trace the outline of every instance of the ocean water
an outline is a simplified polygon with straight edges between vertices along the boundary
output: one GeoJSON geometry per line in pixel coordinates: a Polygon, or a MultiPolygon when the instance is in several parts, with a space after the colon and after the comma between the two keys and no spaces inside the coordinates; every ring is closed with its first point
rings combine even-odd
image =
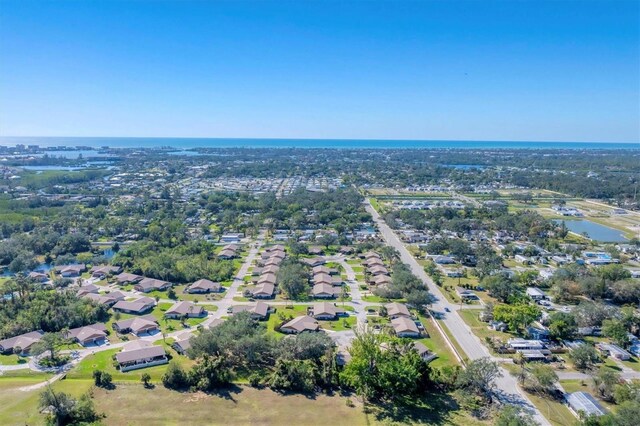
{"type": "Polygon", "coordinates": [[[571,142],[534,142],[480,141],[407,140],[341,139],[243,139],[221,138],[138,138],[124,137],[114,138],[92,137],[0,137],[0,146],[13,146],[17,144],[36,144],[42,147],[63,146],[73,147],[78,146],[99,147],[106,146],[116,148],[139,148],[170,147],[179,149],[202,148],[232,148],[236,147],[259,148],[337,148],[360,149],[417,149],[421,148],[434,149],[573,149],[577,150],[592,149],[640,149],[640,143],[571,142]]]}

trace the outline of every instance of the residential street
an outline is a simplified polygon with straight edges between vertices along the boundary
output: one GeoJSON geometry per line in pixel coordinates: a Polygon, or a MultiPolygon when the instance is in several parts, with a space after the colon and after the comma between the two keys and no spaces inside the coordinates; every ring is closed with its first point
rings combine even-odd
{"type": "MultiPolygon", "coordinates": [[[[413,273],[425,283],[430,291],[437,299],[431,310],[437,313],[467,357],[472,360],[487,357],[492,358],[488,350],[480,341],[457,313],[457,305],[449,303],[435,284],[393,231],[384,221],[373,207],[367,197],[366,202],[366,209],[372,216],[386,242],[399,251],[403,263],[408,264],[413,273]]],[[[528,407],[534,414],[538,422],[542,425],[551,425],[530,401],[524,392],[518,387],[516,379],[509,374],[505,369],[501,368],[503,376],[495,381],[501,393],[500,397],[503,401],[528,407]]]]}

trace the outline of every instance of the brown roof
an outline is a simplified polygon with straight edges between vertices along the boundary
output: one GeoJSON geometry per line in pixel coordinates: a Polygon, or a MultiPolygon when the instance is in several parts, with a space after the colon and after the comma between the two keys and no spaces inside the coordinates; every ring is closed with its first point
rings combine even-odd
{"type": "Polygon", "coordinates": [[[217,282],[213,282],[209,280],[205,279],[200,279],[191,284],[187,289],[188,291],[193,290],[219,291],[221,287],[221,284],[217,282]]]}
{"type": "Polygon", "coordinates": [[[24,350],[29,348],[35,343],[39,341],[43,337],[44,331],[38,330],[16,336],[6,339],[0,341],[0,347],[4,351],[11,351],[18,346],[24,350]]]}
{"type": "Polygon", "coordinates": [[[275,273],[269,272],[264,273],[264,271],[260,276],[258,280],[258,284],[267,283],[275,284],[276,282],[277,277],[275,273]]]}
{"type": "Polygon", "coordinates": [[[170,283],[160,280],[152,278],[143,278],[141,281],[136,284],[136,287],[139,287],[145,290],[161,289],[169,285],[170,283]]]}
{"type": "Polygon", "coordinates": [[[265,282],[265,283],[260,284],[254,289],[252,293],[255,295],[264,295],[271,296],[274,294],[275,288],[274,284],[269,283],[265,282]]]}
{"type": "Polygon", "coordinates": [[[127,282],[135,282],[141,280],[143,277],[139,275],[124,272],[117,275],[116,278],[117,281],[122,283],[127,282]]]}
{"type": "Polygon", "coordinates": [[[406,305],[400,303],[394,302],[395,303],[390,303],[384,306],[386,307],[388,317],[389,316],[403,316],[410,317],[410,313],[406,305]]]}
{"type": "Polygon", "coordinates": [[[281,328],[291,330],[296,332],[311,331],[315,331],[319,329],[319,325],[317,321],[313,318],[305,315],[293,319],[282,326],[281,328]]]}
{"type": "Polygon", "coordinates": [[[314,295],[326,294],[335,295],[335,291],[333,286],[330,284],[321,283],[313,286],[312,293],[314,295]]]}
{"type": "Polygon", "coordinates": [[[404,317],[399,317],[392,320],[391,323],[396,333],[411,332],[416,333],[420,333],[414,321],[408,318],[404,317]]]}
{"type": "Polygon", "coordinates": [[[97,323],[90,325],[76,328],[68,330],[67,338],[76,339],[81,342],[90,338],[107,337],[107,332],[106,327],[104,323],[97,323]]]}
{"type": "Polygon", "coordinates": [[[336,316],[337,315],[345,311],[341,308],[336,307],[333,303],[325,302],[320,302],[313,305],[313,316],[326,315],[336,316]]]}
{"type": "Polygon", "coordinates": [[[119,300],[113,307],[116,311],[117,309],[130,311],[139,312],[143,311],[155,305],[155,300],[147,297],[142,297],[133,301],[119,300]]]}
{"type": "Polygon", "coordinates": [[[170,314],[184,315],[191,314],[200,315],[204,310],[204,308],[190,301],[180,301],[172,305],[166,312],[165,310],[165,315],[170,314]]]}
{"type": "Polygon", "coordinates": [[[114,323],[115,328],[119,330],[131,329],[133,333],[138,333],[139,331],[151,328],[158,325],[157,320],[151,315],[146,315],[144,316],[131,318],[119,321],[114,323]]]}
{"type": "Polygon", "coordinates": [[[124,363],[166,355],[165,349],[161,346],[154,345],[150,342],[139,340],[130,342],[125,345],[122,351],[116,354],[116,360],[120,363],[124,363]]]}

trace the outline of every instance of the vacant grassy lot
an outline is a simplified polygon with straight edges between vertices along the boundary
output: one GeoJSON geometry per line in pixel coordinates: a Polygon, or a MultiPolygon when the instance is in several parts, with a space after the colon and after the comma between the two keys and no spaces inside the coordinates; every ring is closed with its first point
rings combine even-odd
{"type": "Polygon", "coordinates": [[[540,411],[545,418],[554,426],[572,426],[576,424],[577,420],[566,405],[560,402],[533,394],[528,393],[527,395],[532,402],[540,411]]]}
{"type": "MultiPolygon", "coordinates": [[[[491,424],[476,420],[460,409],[455,399],[446,394],[428,395],[410,407],[391,405],[385,407],[369,406],[366,412],[354,396],[350,397],[355,406],[349,407],[345,396],[318,394],[314,395],[282,394],[266,389],[260,390],[244,386],[238,386],[214,394],[179,392],[165,389],[154,379],[155,388],[146,389],[138,382],[117,383],[115,390],[106,390],[92,387],[92,379],[67,379],[53,384],[55,390],[69,393],[76,397],[92,389],[96,410],[107,415],[102,424],[109,425],[246,425],[250,424],[273,425],[292,424],[305,425],[318,425],[327,423],[335,425],[421,424],[426,425],[455,425],[478,426],[491,424]]],[[[25,391],[22,387],[36,384],[45,379],[20,378],[0,379],[0,425],[44,425],[44,416],[38,411],[38,400],[41,389],[25,391]]]]}
{"type": "Polygon", "coordinates": [[[294,424],[313,425],[322,423],[352,425],[362,425],[367,423],[361,408],[348,408],[343,397],[318,395],[310,398],[303,395],[283,395],[267,390],[258,390],[246,387],[237,387],[229,391],[215,395],[200,393],[184,393],[171,391],[159,386],[152,390],[146,389],[140,384],[119,385],[114,391],[96,390],[95,397],[97,408],[107,414],[105,424],[110,425],[136,424],[153,425],[192,425],[215,424],[233,425],[256,424],[294,424]]]}

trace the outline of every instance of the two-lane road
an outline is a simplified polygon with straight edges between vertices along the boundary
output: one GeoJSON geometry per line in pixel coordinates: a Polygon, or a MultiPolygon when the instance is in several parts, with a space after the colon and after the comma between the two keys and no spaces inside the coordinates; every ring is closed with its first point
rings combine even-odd
{"type": "MultiPolygon", "coordinates": [[[[440,313],[443,322],[467,357],[472,360],[487,357],[492,358],[488,350],[457,313],[457,306],[448,302],[439,289],[393,231],[384,221],[373,207],[367,197],[366,202],[366,209],[373,217],[386,243],[399,251],[402,262],[408,265],[414,274],[423,281],[433,295],[437,298],[437,302],[432,305],[432,310],[440,313]]],[[[550,425],[537,408],[533,405],[525,394],[518,387],[516,379],[501,367],[503,376],[496,381],[496,385],[502,393],[502,399],[529,408],[540,425],[550,425]]]]}

